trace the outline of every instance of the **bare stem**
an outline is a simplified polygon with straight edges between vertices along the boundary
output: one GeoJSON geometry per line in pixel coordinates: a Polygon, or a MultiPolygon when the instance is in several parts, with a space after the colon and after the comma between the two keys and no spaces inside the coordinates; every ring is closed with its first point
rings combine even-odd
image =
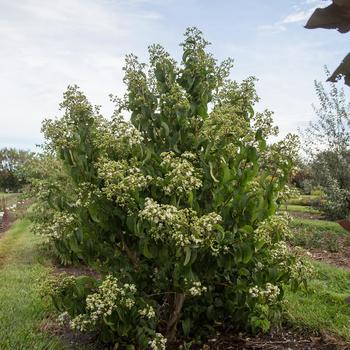
{"type": "Polygon", "coordinates": [[[181,316],[181,312],[185,299],[185,294],[181,293],[176,293],[174,299],[174,305],[173,312],[168,322],[167,327],[167,338],[170,342],[175,340],[177,328],[178,321],[179,321],[181,316]]]}

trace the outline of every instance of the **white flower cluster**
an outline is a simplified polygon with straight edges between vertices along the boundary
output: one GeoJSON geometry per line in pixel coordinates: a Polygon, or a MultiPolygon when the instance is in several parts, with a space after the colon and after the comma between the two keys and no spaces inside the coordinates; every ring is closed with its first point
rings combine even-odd
{"type": "Polygon", "coordinates": [[[91,204],[93,199],[93,195],[100,196],[101,196],[101,192],[98,188],[98,187],[91,183],[85,182],[79,184],[76,189],[77,199],[75,203],[74,204],[75,207],[83,207],[88,208],[91,204]]]}
{"type": "Polygon", "coordinates": [[[102,162],[99,168],[99,177],[105,180],[105,184],[104,191],[109,199],[113,199],[120,205],[129,209],[134,204],[134,200],[132,194],[146,187],[152,179],[150,175],[145,176],[139,168],[135,166],[131,166],[127,161],[123,160],[121,161],[112,161],[102,162]]]}
{"type": "Polygon", "coordinates": [[[271,251],[270,249],[270,254],[272,258],[275,262],[282,261],[282,262],[286,260],[286,257],[289,253],[287,244],[283,241],[279,241],[281,242],[276,243],[273,245],[271,251]]]}
{"type": "Polygon", "coordinates": [[[67,311],[64,312],[59,314],[57,318],[57,320],[58,324],[63,325],[67,324],[66,323],[70,318],[70,317],[67,311]]]}
{"type": "Polygon", "coordinates": [[[202,286],[200,281],[195,281],[197,282],[193,282],[193,284],[191,288],[189,290],[190,295],[195,296],[199,296],[206,292],[208,287],[202,286]]]}
{"type": "Polygon", "coordinates": [[[71,329],[81,331],[81,332],[88,331],[91,327],[93,323],[91,321],[88,316],[89,315],[84,314],[80,314],[70,321],[69,326],[70,324],[71,329]]]}
{"type": "Polygon", "coordinates": [[[218,214],[214,212],[202,216],[197,219],[192,225],[193,228],[195,232],[199,235],[202,233],[210,233],[214,231],[214,225],[216,225],[222,222],[222,217],[218,214]]]}
{"type": "Polygon", "coordinates": [[[259,192],[259,190],[260,192],[262,187],[258,180],[253,180],[251,181],[250,181],[248,185],[248,189],[247,190],[252,193],[256,193],[255,194],[259,192]]]}
{"type": "Polygon", "coordinates": [[[263,270],[264,268],[264,264],[262,262],[258,261],[255,266],[254,268],[254,272],[256,273],[263,270]]]}
{"type": "Polygon", "coordinates": [[[139,315],[146,318],[151,319],[155,318],[156,314],[154,308],[151,306],[149,305],[144,308],[139,310],[139,315]]]}
{"type": "Polygon", "coordinates": [[[51,218],[51,222],[37,223],[34,226],[35,232],[39,234],[47,237],[53,239],[59,239],[66,238],[73,234],[78,228],[78,221],[77,217],[73,214],[66,212],[55,211],[51,218]]]}
{"type": "Polygon", "coordinates": [[[131,147],[142,143],[144,139],[142,135],[139,130],[135,128],[132,124],[121,119],[117,119],[119,120],[114,120],[113,127],[113,134],[115,138],[119,140],[122,139],[123,141],[127,141],[128,145],[131,147]]]}
{"type": "Polygon", "coordinates": [[[314,273],[314,269],[312,265],[307,261],[303,260],[301,257],[297,257],[295,263],[290,265],[289,267],[291,278],[292,278],[298,281],[307,280],[312,277],[314,273]]]}
{"type": "MultiPolygon", "coordinates": [[[[162,114],[171,116],[175,115],[180,110],[186,111],[190,109],[190,105],[189,101],[191,97],[186,91],[177,84],[169,81],[169,85],[171,85],[169,93],[161,94],[159,104],[162,114]]],[[[165,79],[167,79],[169,75],[165,75],[165,79]]],[[[189,123],[187,120],[185,122],[189,123]]]]}
{"type": "Polygon", "coordinates": [[[289,222],[289,217],[286,215],[274,215],[260,223],[258,227],[255,231],[255,240],[262,240],[267,243],[271,243],[278,235],[282,238],[286,237],[290,235],[289,222]]]}
{"type": "Polygon", "coordinates": [[[54,149],[58,149],[67,150],[76,148],[79,144],[78,139],[71,136],[74,134],[71,127],[72,124],[71,121],[67,120],[67,117],[64,117],[60,120],[56,120],[44,119],[42,126],[42,130],[44,133],[46,140],[52,140],[47,146],[54,149]]]}
{"type": "Polygon", "coordinates": [[[193,153],[187,152],[183,153],[180,157],[176,156],[173,152],[164,152],[160,155],[163,159],[161,166],[167,171],[164,178],[160,180],[163,188],[164,192],[169,195],[176,193],[180,195],[183,194],[188,193],[195,189],[199,189],[202,185],[202,182],[197,171],[191,162],[193,160],[197,157],[193,153]]]}
{"type": "Polygon", "coordinates": [[[130,310],[135,305],[135,298],[136,288],[134,284],[123,284],[119,283],[118,279],[109,274],[99,287],[96,293],[88,295],[86,299],[86,306],[87,314],[79,315],[71,321],[71,327],[74,329],[78,329],[83,330],[92,325],[96,324],[97,321],[103,318],[110,316],[113,312],[119,308],[130,310]]]}
{"type": "Polygon", "coordinates": [[[166,345],[167,339],[160,333],[156,333],[154,339],[149,341],[149,345],[151,350],[164,350],[166,349],[166,345]]]}
{"type": "MultiPolygon", "coordinates": [[[[280,192],[278,194],[278,198],[279,202],[284,203],[285,203],[291,198],[300,198],[301,193],[300,192],[297,188],[288,184],[284,185],[280,192]]],[[[278,174],[278,170],[277,169],[276,174],[278,174]]]]}
{"type": "Polygon", "coordinates": [[[249,289],[249,294],[250,294],[252,298],[260,298],[267,302],[271,303],[274,302],[280,293],[280,288],[277,286],[270,283],[266,283],[265,288],[263,289],[256,286],[249,289]]]}
{"type": "Polygon", "coordinates": [[[154,239],[165,240],[170,239],[178,246],[184,247],[193,244],[197,245],[211,242],[215,229],[215,225],[220,223],[222,219],[220,215],[216,213],[210,213],[201,217],[197,216],[196,212],[190,209],[179,209],[171,205],[165,205],[159,204],[151,198],[146,198],[145,207],[139,214],[140,218],[149,222],[153,227],[150,232],[154,239]]]}
{"type": "Polygon", "coordinates": [[[94,141],[96,145],[101,151],[107,155],[111,150],[120,155],[120,156],[127,155],[129,151],[131,151],[133,146],[138,145],[142,143],[144,139],[140,131],[135,128],[130,122],[126,121],[119,115],[117,115],[110,121],[105,120],[97,127],[99,128],[98,137],[94,141]]]}

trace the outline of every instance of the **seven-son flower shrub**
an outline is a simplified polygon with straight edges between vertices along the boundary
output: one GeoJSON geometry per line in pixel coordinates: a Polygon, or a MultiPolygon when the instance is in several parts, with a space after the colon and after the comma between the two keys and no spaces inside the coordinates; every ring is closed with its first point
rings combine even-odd
{"type": "Polygon", "coordinates": [[[219,64],[206,50],[208,44],[197,29],[191,28],[186,31],[181,64],[177,64],[161,46],[155,44],[149,48],[150,64],[145,66],[133,55],[126,56],[125,77],[127,92],[123,99],[114,98],[116,111],[111,120],[102,117],[98,108],[92,106],[78,87],[69,87],[62,103],[63,115],[59,120],[45,120],[43,127],[48,154],[47,172],[32,183],[38,198],[33,217],[35,232],[46,235],[63,263],[84,263],[98,272],[99,278],[90,276],[66,277],[48,283],[46,287],[62,317],[75,329],[98,331],[103,341],[131,349],[164,349],[167,343],[176,339],[199,338],[223,329],[267,330],[280,313],[284,284],[291,284],[294,289],[306,281],[309,268],[300,258],[290,252],[282,241],[288,233],[288,219],[275,213],[285,190],[296,153],[294,136],[273,144],[267,144],[266,139],[277,132],[270,112],[255,113],[253,107],[257,100],[252,77],[240,83],[228,79],[233,61],[227,60],[219,64]],[[130,122],[122,118],[123,111],[131,115],[130,122]]]}

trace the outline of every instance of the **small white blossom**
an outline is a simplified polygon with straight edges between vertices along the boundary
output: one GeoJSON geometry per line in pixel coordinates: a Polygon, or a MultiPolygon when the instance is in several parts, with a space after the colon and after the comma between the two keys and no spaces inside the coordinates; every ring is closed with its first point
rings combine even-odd
{"type": "Polygon", "coordinates": [[[156,314],[152,306],[148,306],[140,310],[139,311],[140,316],[150,319],[155,318],[156,314]]]}
{"type": "Polygon", "coordinates": [[[161,334],[156,332],[155,337],[153,340],[149,341],[149,345],[151,349],[152,350],[164,350],[166,349],[166,345],[167,339],[161,334]]]}
{"type": "Polygon", "coordinates": [[[195,282],[193,282],[193,284],[191,288],[189,290],[190,295],[195,296],[199,296],[201,295],[207,291],[207,289],[206,287],[201,285],[201,282],[197,281],[195,282]]]}
{"type": "Polygon", "coordinates": [[[270,283],[266,283],[265,288],[260,288],[257,286],[255,286],[249,289],[249,293],[252,298],[261,298],[265,301],[269,303],[270,303],[274,302],[280,293],[280,288],[277,286],[270,283]]]}

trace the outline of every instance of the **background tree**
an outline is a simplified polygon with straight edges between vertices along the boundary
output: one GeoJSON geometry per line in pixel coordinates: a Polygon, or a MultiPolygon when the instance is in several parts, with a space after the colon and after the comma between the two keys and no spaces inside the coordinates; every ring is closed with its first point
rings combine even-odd
{"type": "Polygon", "coordinates": [[[321,185],[326,193],[327,200],[323,207],[326,214],[334,218],[343,218],[349,215],[350,211],[350,104],[346,99],[343,88],[338,88],[333,82],[327,91],[321,82],[315,82],[316,91],[319,101],[319,106],[314,108],[317,118],[316,122],[311,122],[303,133],[304,149],[309,158],[312,175],[315,185],[321,185]]]}
{"type": "Polygon", "coordinates": [[[27,151],[14,149],[15,148],[4,148],[0,150],[0,191],[6,191],[17,192],[25,185],[26,181],[24,174],[21,171],[22,166],[32,157],[32,153],[27,151]]]}

